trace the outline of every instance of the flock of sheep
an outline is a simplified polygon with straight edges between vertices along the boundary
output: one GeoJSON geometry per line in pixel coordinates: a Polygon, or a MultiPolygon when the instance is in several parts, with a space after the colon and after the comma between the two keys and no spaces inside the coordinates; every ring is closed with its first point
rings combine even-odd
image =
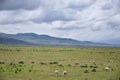
{"type": "MultiPolygon", "coordinates": [[[[67,71],[65,69],[62,74],[62,75],[66,76],[64,75],[67,75],[67,71]]],[[[60,71],[56,70],[54,72],[57,77],[59,73],[59,72],[60,71]]]]}
{"type": "MultiPolygon", "coordinates": [[[[94,69],[98,67],[99,66],[97,66],[95,61],[92,61],[93,65],[88,67],[91,67],[89,68],[94,68],[94,69]]],[[[64,66],[60,63],[56,62],[49,62],[49,64],[57,64],[57,65],[62,67],[64,66]]],[[[67,70],[64,70],[61,74],[64,76],[66,76],[68,74],[67,70]]],[[[106,71],[111,71],[111,68],[108,66],[107,66],[103,69],[106,71]]],[[[55,70],[54,73],[57,77],[60,73],[58,70],[55,70]]],[[[79,63],[80,62],[76,62],[75,61],[74,66],[79,66],[79,63]]],[[[80,66],[82,68],[87,68],[88,66],[86,65],[88,64],[80,66]]],[[[42,65],[47,65],[47,63],[43,62],[39,63],[42,65]]],[[[19,64],[24,64],[24,61],[19,61],[19,64]]],[[[15,66],[15,64],[14,63],[10,63],[11,66],[15,66]]],[[[5,64],[5,62],[0,61],[0,64],[5,64]]],[[[67,65],[70,67],[73,65],[69,64],[67,65]]],[[[31,62],[31,64],[34,64],[34,62],[31,62]]],[[[110,63],[110,62],[109,61],[109,63],[110,63]]]]}
{"type": "MultiPolygon", "coordinates": [[[[109,66],[107,66],[103,69],[108,72],[112,70],[111,69],[109,66]]],[[[65,69],[62,73],[63,76],[66,76],[68,73],[65,69]]],[[[57,77],[59,75],[59,71],[57,70],[55,70],[54,73],[57,77]]],[[[76,62],[75,64],[76,66],[79,65],[79,62],[76,62]]],[[[93,64],[96,65],[96,63],[97,62],[93,61],[93,64]]],[[[70,64],[67,66],[72,66],[70,64]]],[[[86,66],[82,66],[80,67],[84,67],[86,66]]],[[[94,68],[98,68],[96,67],[94,66],[94,68]]]]}

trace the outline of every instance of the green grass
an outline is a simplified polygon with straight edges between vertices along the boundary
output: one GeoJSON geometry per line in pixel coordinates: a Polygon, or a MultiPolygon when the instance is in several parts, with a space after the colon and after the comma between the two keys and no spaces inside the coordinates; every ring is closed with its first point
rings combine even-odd
{"type": "Polygon", "coordinates": [[[120,74],[120,48],[106,48],[84,47],[67,47],[49,46],[18,46],[4,45],[0,45],[0,59],[1,63],[2,61],[6,63],[4,64],[0,64],[0,80],[119,80],[120,74]],[[92,72],[92,69],[94,69],[89,67],[93,64],[94,66],[93,61],[95,61],[98,68],[95,68],[96,70],[96,72],[92,72]],[[107,72],[103,69],[107,66],[110,66],[111,71],[107,72]],[[59,75],[57,76],[56,77],[53,71],[57,69],[59,71],[59,75]],[[61,75],[64,70],[67,70],[68,74],[65,76],[61,75]],[[49,62],[53,62],[55,61],[59,63],[57,64],[49,64],[49,62]],[[81,68],[80,66],[86,65],[86,63],[88,67],[86,68],[81,68]],[[15,64],[15,66],[14,67],[9,65],[11,62],[15,64]],[[24,64],[19,64],[20,61],[24,61],[24,64]],[[40,63],[42,62],[46,63],[45,65],[41,65],[40,63]],[[79,62],[79,65],[75,65],[76,62],[79,62]],[[88,70],[88,73],[84,73],[85,70],[88,70]],[[64,66],[58,66],[58,65],[60,63],[64,66]],[[68,65],[69,63],[71,66],[70,68],[68,65]],[[33,64],[30,62],[34,62],[34,64],[33,64]],[[110,60],[110,64],[108,63],[110,60]]]}

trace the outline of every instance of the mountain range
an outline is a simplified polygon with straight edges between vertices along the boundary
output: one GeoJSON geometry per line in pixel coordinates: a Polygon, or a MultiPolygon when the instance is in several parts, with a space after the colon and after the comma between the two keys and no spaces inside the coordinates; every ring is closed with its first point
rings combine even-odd
{"type": "Polygon", "coordinates": [[[112,46],[109,44],[102,43],[98,43],[87,41],[80,41],[72,39],[66,38],[50,37],[52,36],[46,35],[40,35],[33,33],[24,33],[12,34],[0,33],[0,44],[8,44],[23,45],[51,45],[66,46],[112,46]]]}

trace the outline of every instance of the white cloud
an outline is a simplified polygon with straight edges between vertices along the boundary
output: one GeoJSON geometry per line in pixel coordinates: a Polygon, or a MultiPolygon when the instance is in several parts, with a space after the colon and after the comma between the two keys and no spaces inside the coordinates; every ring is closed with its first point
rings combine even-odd
{"type": "Polygon", "coordinates": [[[40,8],[36,10],[28,10],[30,11],[21,9],[19,10],[5,11],[0,11],[0,24],[12,24],[22,22],[28,21],[32,19],[37,18],[40,14],[41,16],[42,10],[40,8]],[[38,11],[39,9],[39,13],[38,11]]]}

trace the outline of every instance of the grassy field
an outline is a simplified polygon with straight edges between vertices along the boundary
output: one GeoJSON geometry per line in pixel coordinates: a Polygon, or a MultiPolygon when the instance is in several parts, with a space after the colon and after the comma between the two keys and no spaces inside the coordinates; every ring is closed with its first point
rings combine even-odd
{"type": "Polygon", "coordinates": [[[86,47],[72,47],[44,46],[16,46],[4,45],[0,45],[0,80],[120,80],[120,48],[104,48],[86,47]],[[68,73],[67,75],[63,76],[62,73],[65,69],[68,73]],[[58,70],[59,72],[58,76],[57,77],[54,73],[55,70],[58,70]],[[105,69],[106,65],[111,70],[107,71],[105,69]]]}

